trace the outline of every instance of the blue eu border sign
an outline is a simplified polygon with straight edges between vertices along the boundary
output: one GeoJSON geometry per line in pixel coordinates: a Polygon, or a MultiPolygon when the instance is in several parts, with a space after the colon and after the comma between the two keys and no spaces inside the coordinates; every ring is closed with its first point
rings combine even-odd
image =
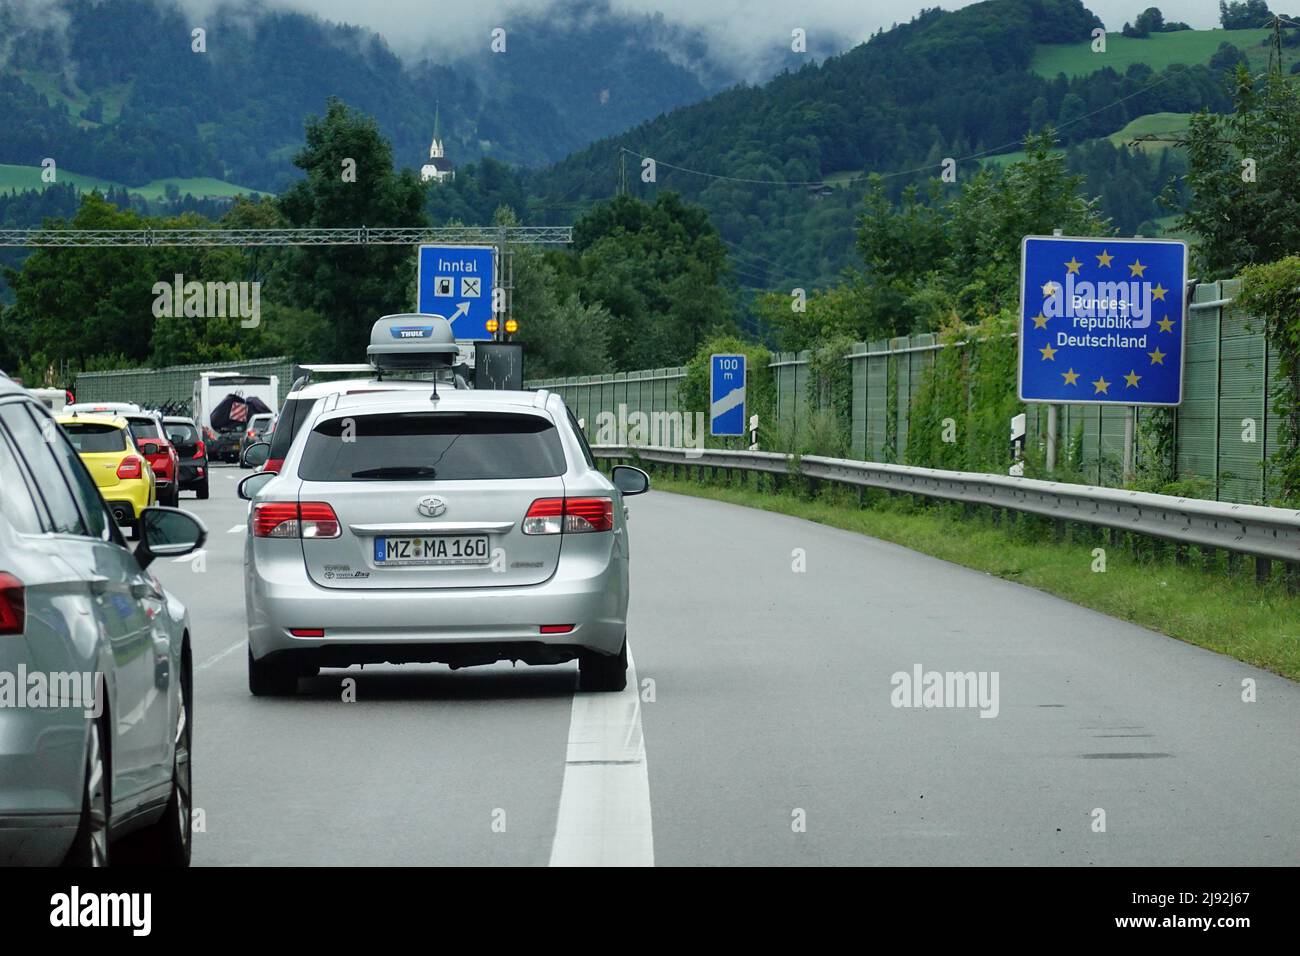
{"type": "Polygon", "coordinates": [[[1181,404],[1187,315],[1186,304],[1187,248],[1183,241],[1111,238],[1031,237],[1023,239],[1019,347],[1019,398],[1026,402],[1142,406],[1175,406],[1181,404]]]}
{"type": "Polygon", "coordinates": [[[745,434],[746,356],[742,354],[712,354],[710,362],[710,434],[715,437],[728,436],[741,436],[745,434]]]}
{"type": "Polygon", "coordinates": [[[417,269],[417,311],[422,314],[440,315],[450,321],[456,340],[461,341],[491,340],[495,337],[487,331],[486,323],[492,316],[496,248],[491,246],[445,245],[421,245],[418,250],[417,269]]]}

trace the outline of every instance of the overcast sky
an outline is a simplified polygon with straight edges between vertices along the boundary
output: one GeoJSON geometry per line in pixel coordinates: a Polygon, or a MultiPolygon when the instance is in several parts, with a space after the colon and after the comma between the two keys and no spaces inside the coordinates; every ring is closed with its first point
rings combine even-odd
{"type": "MultiPolygon", "coordinates": [[[[960,0],[724,0],[611,0],[613,8],[637,13],[660,12],[670,21],[705,29],[718,53],[750,53],[762,47],[787,45],[791,29],[799,26],[810,32],[826,28],[860,42],[880,27],[907,20],[928,5],[950,9],[968,5],[960,0]]],[[[354,0],[276,0],[282,4],[317,13],[330,20],[363,24],[384,35],[395,50],[408,55],[425,42],[447,51],[464,44],[486,43],[487,32],[496,25],[509,29],[509,9],[550,7],[552,0],[385,0],[371,3],[354,0]]],[[[1198,29],[1218,25],[1218,0],[1179,0],[1158,4],[1168,19],[1182,19],[1198,29]]],[[[1109,30],[1116,30],[1152,3],[1148,0],[1097,0],[1085,4],[1102,18],[1109,30]]],[[[188,0],[193,6],[210,6],[215,0],[188,0]]]]}

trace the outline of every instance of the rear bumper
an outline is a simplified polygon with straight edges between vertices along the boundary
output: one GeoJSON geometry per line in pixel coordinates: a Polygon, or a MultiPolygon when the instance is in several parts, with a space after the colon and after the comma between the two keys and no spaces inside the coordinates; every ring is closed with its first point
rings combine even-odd
{"type": "Polygon", "coordinates": [[[118,525],[132,525],[136,520],[138,512],[134,503],[128,500],[118,500],[110,499],[105,502],[118,525]]]}
{"type": "Polygon", "coordinates": [[[202,484],[207,480],[208,468],[206,460],[191,463],[182,462],[179,471],[179,487],[186,490],[202,484]]]}
{"type": "Polygon", "coordinates": [[[588,561],[562,559],[554,576],[542,585],[452,589],[325,589],[310,582],[301,564],[283,580],[264,576],[251,566],[244,579],[250,646],[256,659],[288,652],[334,666],[369,662],[440,661],[459,666],[507,658],[532,663],[556,663],[574,658],[580,649],[615,655],[621,648],[625,634],[628,596],[626,559],[616,558],[596,568],[588,561]],[[324,628],[326,637],[300,638],[289,634],[289,628],[324,628]],[[561,634],[540,634],[540,624],[573,624],[573,631],[561,634]]]}
{"type": "Polygon", "coordinates": [[[56,866],[64,860],[71,846],[79,824],[79,815],[30,814],[26,815],[0,815],[0,866],[56,866]]]}
{"type": "Polygon", "coordinates": [[[50,865],[59,863],[68,851],[79,822],[85,758],[86,722],[81,710],[72,708],[32,709],[15,707],[0,709],[0,865],[50,865]]]}

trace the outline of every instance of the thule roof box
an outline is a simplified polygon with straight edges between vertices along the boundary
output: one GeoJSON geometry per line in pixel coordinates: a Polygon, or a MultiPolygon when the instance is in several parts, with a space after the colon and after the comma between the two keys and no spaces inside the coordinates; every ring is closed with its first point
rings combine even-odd
{"type": "Polygon", "coordinates": [[[380,318],[372,328],[367,357],[373,367],[380,371],[409,371],[447,369],[454,366],[459,350],[450,324],[443,316],[414,313],[390,315],[380,318]]]}

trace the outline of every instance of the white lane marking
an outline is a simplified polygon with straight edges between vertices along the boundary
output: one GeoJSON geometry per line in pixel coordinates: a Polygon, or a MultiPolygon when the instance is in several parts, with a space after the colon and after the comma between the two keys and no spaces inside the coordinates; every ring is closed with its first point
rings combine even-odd
{"type": "Polygon", "coordinates": [[[634,663],[629,645],[626,689],[618,693],[575,693],[556,831],[549,866],[654,866],[654,853],[648,773],[641,721],[639,691],[634,663]]]}
{"type": "Polygon", "coordinates": [[[232,534],[239,533],[244,531],[246,526],[243,524],[238,524],[228,529],[227,533],[232,534]]]}
{"type": "Polygon", "coordinates": [[[235,651],[245,646],[246,642],[241,640],[229,647],[225,650],[209,658],[200,664],[194,669],[197,671],[202,671],[228,656],[235,651]]]}

